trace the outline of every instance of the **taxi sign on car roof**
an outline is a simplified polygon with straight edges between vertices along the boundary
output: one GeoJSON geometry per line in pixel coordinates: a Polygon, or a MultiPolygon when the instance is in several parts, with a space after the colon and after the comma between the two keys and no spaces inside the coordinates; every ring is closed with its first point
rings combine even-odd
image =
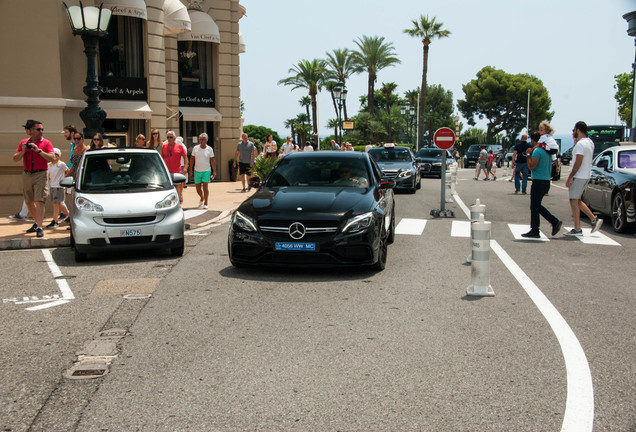
{"type": "Polygon", "coordinates": [[[395,143],[385,143],[384,146],[386,148],[391,148],[395,147],[395,143]]]}

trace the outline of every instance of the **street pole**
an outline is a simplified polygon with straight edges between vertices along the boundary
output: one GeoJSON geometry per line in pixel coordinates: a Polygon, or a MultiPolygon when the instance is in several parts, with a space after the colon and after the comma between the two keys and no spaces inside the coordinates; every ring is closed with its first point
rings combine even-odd
{"type": "Polygon", "coordinates": [[[529,88],[528,91],[527,107],[526,114],[526,130],[529,136],[530,131],[529,130],[529,114],[530,96],[531,91],[529,88]]]}
{"type": "MultiPolygon", "coordinates": [[[[636,75],[636,57],[635,61],[632,65],[634,72],[634,77],[632,99],[632,113],[631,118],[632,118],[630,134],[630,142],[636,142],[636,75]]],[[[629,36],[636,37],[636,11],[633,11],[623,15],[623,17],[628,23],[628,28],[627,32],[629,36]]],[[[636,39],[635,40],[635,47],[636,45],[636,39]]]]}

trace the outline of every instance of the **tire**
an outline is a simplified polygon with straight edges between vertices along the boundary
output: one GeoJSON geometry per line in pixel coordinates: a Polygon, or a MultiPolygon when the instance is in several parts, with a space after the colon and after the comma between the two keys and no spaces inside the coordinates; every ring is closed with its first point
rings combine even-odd
{"type": "Polygon", "coordinates": [[[71,230],[70,235],[70,247],[73,247],[74,249],[75,245],[74,237],[71,230]]]}
{"type": "Polygon", "coordinates": [[[629,230],[626,218],[626,211],[624,199],[620,191],[615,193],[615,194],[612,200],[612,222],[614,230],[618,233],[625,233],[629,231],[629,230]]]}
{"type": "Polygon", "coordinates": [[[373,269],[377,271],[382,271],[384,270],[386,266],[387,256],[388,252],[387,239],[383,239],[380,248],[378,252],[378,261],[373,265],[373,269]]]}
{"type": "Polygon", "coordinates": [[[86,253],[79,252],[77,248],[75,246],[74,251],[74,257],[76,262],[84,262],[88,260],[88,257],[86,253]]]}
{"type": "Polygon", "coordinates": [[[171,256],[175,257],[179,257],[183,256],[184,250],[184,240],[182,240],[179,245],[170,249],[171,256]]]}
{"type": "Polygon", "coordinates": [[[387,237],[387,243],[390,244],[394,243],[395,237],[395,218],[394,207],[393,205],[391,220],[389,230],[387,237]]]}
{"type": "Polygon", "coordinates": [[[420,178],[417,182],[416,189],[419,189],[417,190],[421,189],[421,176],[420,178]]]}

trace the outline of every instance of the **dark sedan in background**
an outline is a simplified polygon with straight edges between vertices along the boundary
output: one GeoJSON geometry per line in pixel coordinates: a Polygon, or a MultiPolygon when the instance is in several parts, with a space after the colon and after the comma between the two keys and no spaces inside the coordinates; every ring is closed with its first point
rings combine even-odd
{"type": "MultiPolygon", "coordinates": [[[[467,168],[472,166],[474,167],[478,161],[481,149],[482,144],[474,144],[469,146],[464,156],[464,167],[467,168]]],[[[502,167],[504,157],[504,153],[502,145],[494,144],[483,144],[486,151],[493,150],[494,158],[494,162],[498,168],[502,167]]]]}
{"type": "Polygon", "coordinates": [[[636,211],[635,200],[636,178],[636,145],[627,145],[625,146],[615,146],[605,150],[594,159],[590,180],[583,193],[582,200],[594,211],[611,218],[614,231],[621,233],[629,232],[636,228],[636,211]]]}
{"type": "Polygon", "coordinates": [[[378,165],[386,177],[395,179],[395,189],[406,189],[412,193],[421,188],[421,178],[419,166],[413,153],[409,147],[397,146],[391,143],[387,143],[382,147],[371,148],[368,153],[371,157],[378,165]]]}
{"type": "Polygon", "coordinates": [[[293,153],[282,158],[275,166],[253,196],[240,205],[231,218],[228,240],[228,250],[231,263],[237,267],[253,265],[276,266],[317,266],[326,267],[349,266],[372,266],[378,270],[384,269],[387,259],[387,246],[394,241],[395,229],[394,197],[392,189],[396,183],[391,179],[384,178],[380,169],[367,153],[322,151],[293,153]]]}
{"type": "MultiPolygon", "coordinates": [[[[442,156],[443,150],[436,148],[421,148],[416,155],[416,161],[418,162],[420,169],[420,173],[422,177],[436,177],[441,178],[442,156]]],[[[446,170],[448,171],[450,165],[456,162],[449,150],[446,150],[446,170]]]]}

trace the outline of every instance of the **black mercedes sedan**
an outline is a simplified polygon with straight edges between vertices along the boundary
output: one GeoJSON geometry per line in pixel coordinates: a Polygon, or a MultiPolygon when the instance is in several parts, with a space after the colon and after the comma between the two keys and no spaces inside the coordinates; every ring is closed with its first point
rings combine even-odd
{"type": "Polygon", "coordinates": [[[322,151],[294,153],[282,158],[259,186],[257,192],[239,206],[232,216],[228,236],[228,254],[233,266],[294,266],[309,267],[372,266],[379,271],[385,269],[389,244],[393,242],[395,231],[395,205],[393,193],[394,179],[384,178],[380,169],[367,153],[353,152],[322,151]]]}
{"type": "Polygon", "coordinates": [[[432,176],[433,177],[441,178],[442,156],[442,152],[446,151],[446,171],[448,171],[451,164],[456,162],[449,150],[443,150],[436,148],[421,148],[416,155],[416,159],[419,164],[421,176],[426,177],[432,176]]]}
{"type": "Polygon", "coordinates": [[[381,147],[371,148],[368,153],[371,157],[378,165],[386,177],[395,179],[395,189],[405,189],[412,193],[421,188],[421,177],[419,165],[412,151],[409,147],[397,146],[393,143],[388,143],[381,147]]]}
{"type": "Polygon", "coordinates": [[[582,200],[593,210],[612,219],[613,228],[616,232],[623,233],[631,231],[636,227],[636,205],[635,201],[636,177],[636,145],[627,145],[623,146],[615,146],[605,150],[594,159],[590,179],[583,193],[582,200]]]}

